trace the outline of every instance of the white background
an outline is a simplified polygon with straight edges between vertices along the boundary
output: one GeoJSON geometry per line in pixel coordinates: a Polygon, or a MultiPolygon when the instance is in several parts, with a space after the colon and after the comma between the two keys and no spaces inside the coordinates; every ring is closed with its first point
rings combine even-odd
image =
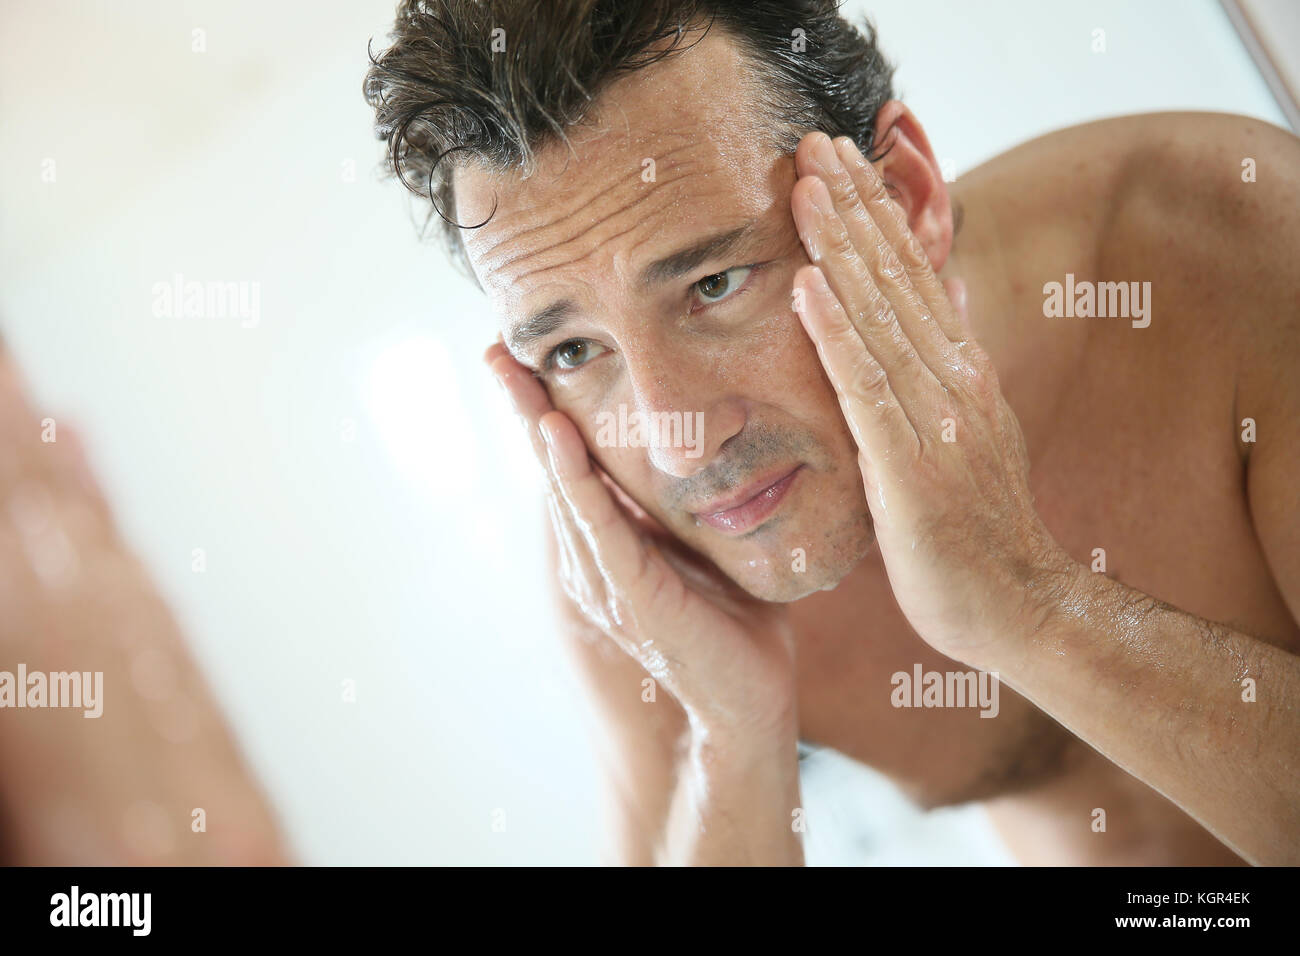
{"type": "MultiPolygon", "coordinates": [[[[533,464],[480,355],[495,327],[477,292],[416,236],[411,206],[398,186],[374,175],[381,155],[361,93],[368,38],[383,47],[394,0],[6,3],[0,26],[0,327],[30,380],[41,413],[80,425],[123,528],[174,607],[301,859],[311,863],[588,863],[596,861],[597,788],[577,688],[556,645],[541,581],[541,510],[533,464]],[[261,283],[261,320],[155,318],[152,287],[174,277],[261,283]],[[207,574],[191,573],[192,549],[206,549],[207,574]],[[191,52],[193,29],[206,30],[206,53],[191,52]],[[357,703],[341,702],[343,680],[356,681],[357,703]],[[41,181],[44,160],[55,160],[56,182],[41,181]],[[345,418],[355,422],[356,440],[342,441],[345,418]],[[491,828],[496,809],[505,810],[505,832],[491,828]]],[[[961,172],[1029,137],[1098,117],[1165,109],[1215,109],[1283,121],[1218,5],[1210,0],[952,3],[884,0],[848,5],[854,17],[869,8],[897,70],[896,89],[923,121],[937,155],[961,172]],[[1092,53],[1093,29],[1105,29],[1107,52],[1092,53]]],[[[823,753],[810,759],[805,777],[809,863],[1007,863],[977,807],[918,815],[872,772],[823,753]]]]}

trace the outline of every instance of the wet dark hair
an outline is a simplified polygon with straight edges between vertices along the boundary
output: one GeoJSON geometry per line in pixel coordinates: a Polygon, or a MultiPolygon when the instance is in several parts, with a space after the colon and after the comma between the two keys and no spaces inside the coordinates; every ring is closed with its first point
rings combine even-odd
{"type": "Polygon", "coordinates": [[[529,170],[540,147],[566,140],[566,131],[582,120],[608,83],[685,49],[694,28],[721,29],[738,39],[741,53],[752,65],[770,146],[791,153],[803,134],[812,130],[851,137],[871,160],[880,158],[874,124],[880,107],[892,97],[892,67],[877,48],[875,28],[866,21],[860,31],[839,15],[840,0],[400,0],[389,47],[371,60],[364,84],[365,98],[375,112],[375,135],[387,143],[387,172],[433,205],[426,226],[437,217],[450,255],[472,276],[458,232],[484,223],[457,224],[451,174],[456,162],[475,161],[492,170],[529,170]]]}

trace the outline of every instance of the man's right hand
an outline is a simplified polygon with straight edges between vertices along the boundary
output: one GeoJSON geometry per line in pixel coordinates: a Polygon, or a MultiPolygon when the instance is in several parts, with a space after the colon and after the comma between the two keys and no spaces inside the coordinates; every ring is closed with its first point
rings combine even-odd
{"type": "MultiPolygon", "coordinates": [[[[801,863],[803,851],[790,823],[799,800],[796,743],[798,737],[793,636],[784,607],[751,598],[709,562],[684,547],[652,519],[592,459],[577,426],[553,406],[541,382],[498,342],[484,356],[521,418],[545,475],[560,583],[573,606],[675,698],[688,720],[687,759],[675,781],[665,839],[668,860],[695,863],[801,863]]],[[[658,807],[660,800],[643,794],[637,802],[658,807]]],[[[659,834],[644,834],[646,840],[658,845],[659,834]]]]}
{"type": "Polygon", "coordinates": [[[753,599],[704,559],[692,553],[645,516],[617,499],[626,495],[592,460],[580,432],[565,414],[554,409],[542,384],[498,342],[484,358],[511,398],[524,423],[547,479],[550,511],[559,557],[561,584],[586,618],[633,658],[680,703],[696,731],[724,737],[748,737],[791,729],[796,714],[792,632],[783,606],[753,599]]]}

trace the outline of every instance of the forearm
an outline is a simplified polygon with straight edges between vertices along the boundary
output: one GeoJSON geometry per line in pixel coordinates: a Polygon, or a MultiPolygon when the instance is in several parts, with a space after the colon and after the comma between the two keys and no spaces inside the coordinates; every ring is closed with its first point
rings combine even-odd
{"type": "Polygon", "coordinates": [[[1117,764],[1169,798],[1245,859],[1258,864],[1300,863],[1300,658],[1252,637],[1190,615],[1120,583],[1081,568],[1057,590],[1057,598],[1032,629],[1003,644],[986,668],[1117,764]]]}
{"type": "Polygon", "coordinates": [[[694,733],[688,753],[684,755],[669,815],[665,863],[681,865],[803,865],[802,842],[795,826],[800,800],[796,735],[792,732],[743,740],[694,733]]]}

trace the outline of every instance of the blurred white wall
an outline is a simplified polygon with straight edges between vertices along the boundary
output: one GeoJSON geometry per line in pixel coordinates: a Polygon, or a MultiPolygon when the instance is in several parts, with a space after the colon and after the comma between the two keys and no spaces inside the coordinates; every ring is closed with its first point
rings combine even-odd
{"type": "MultiPolygon", "coordinates": [[[[123,528],[170,600],[303,860],[314,864],[587,863],[596,861],[596,782],[578,690],[554,639],[541,574],[541,512],[534,468],[503,399],[479,361],[495,327],[476,291],[415,235],[411,207],[400,188],[375,176],[380,154],[360,90],[370,36],[382,47],[395,2],[35,0],[3,6],[0,33],[0,328],[31,382],[42,413],[80,426],[123,528]],[[176,277],[260,283],[259,321],[156,317],[153,287],[176,277]],[[192,573],[193,549],[206,550],[207,573],[192,573]],[[355,680],[357,702],[342,702],[342,681],[355,680]]],[[[1168,109],[1219,109],[1284,122],[1215,0],[925,2],[883,0],[847,6],[873,15],[897,72],[897,89],[925,124],[936,153],[958,172],[1041,132],[1108,115],[1168,109]],[[1105,30],[1106,53],[1091,52],[1096,28],[1105,30]]],[[[822,751],[807,761],[808,862],[1007,863],[978,808],[917,814],[871,772],[822,751]]]]}

